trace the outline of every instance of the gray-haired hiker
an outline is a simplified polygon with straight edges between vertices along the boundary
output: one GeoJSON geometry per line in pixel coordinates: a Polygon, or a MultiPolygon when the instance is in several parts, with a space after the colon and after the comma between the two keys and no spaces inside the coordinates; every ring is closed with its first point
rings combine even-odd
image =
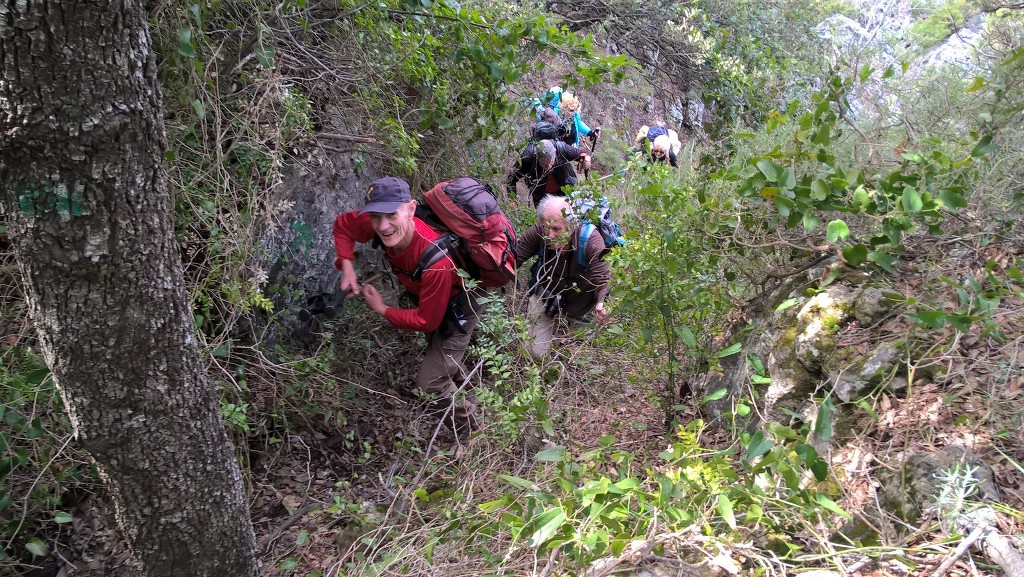
{"type": "Polygon", "coordinates": [[[526,349],[536,359],[548,353],[558,327],[582,321],[592,311],[598,321],[604,321],[607,316],[604,304],[611,275],[609,265],[601,258],[606,248],[601,234],[590,234],[583,247],[579,247],[581,226],[566,197],[547,195],[540,200],[537,209],[538,221],[519,237],[516,248],[516,261],[519,266],[533,257],[538,258],[531,281],[528,314],[530,341],[526,349]]]}
{"type": "Polygon", "coordinates": [[[561,142],[550,140],[540,140],[527,145],[509,176],[507,182],[507,187],[510,195],[516,196],[516,184],[523,179],[530,188],[531,199],[535,207],[545,194],[563,195],[562,186],[575,186],[579,181],[572,162],[582,159],[586,169],[590,168],[590,156],[576,147],[561,142]]]}

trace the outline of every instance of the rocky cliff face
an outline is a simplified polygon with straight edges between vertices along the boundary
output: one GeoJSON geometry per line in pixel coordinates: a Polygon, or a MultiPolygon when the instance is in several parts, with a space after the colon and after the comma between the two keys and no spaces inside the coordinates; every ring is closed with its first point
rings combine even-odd
{"type": "MultiPolygon", "coordinates": [[[[342,154],[314,151],[303,163],[292,166],[276,192],[290,207],[273,226],[266,229],[261,243],[265,270],[269,270],[266,294],[275,302],[275,319],[283,322],[284,326],[301,334],[309,329],[297,317],[302,309],[315,306],[317,299],[337,299],[340,274],[334,267],[335,255],[332,232],[334,217],[343,212],[361,207],[365,190],[372,181],[379,177],[376,171],[366,166],[357,153],[342,154]]],[[[273,341],[280,337],[278,323],[271,323],[268,335],[273,341]]]]}

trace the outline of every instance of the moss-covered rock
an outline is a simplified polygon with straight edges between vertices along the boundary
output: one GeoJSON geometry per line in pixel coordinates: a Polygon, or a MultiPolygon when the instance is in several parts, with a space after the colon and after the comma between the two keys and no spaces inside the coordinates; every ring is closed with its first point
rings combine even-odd
{"type": "Polygon", "coordinates": [[[852,317],[854,302],[859,293],[857,289],[844,284],[837,284],[811,297],[801,308],[796,317],[797,323],[797,335],[795,345],[796,358],[811,372],[819,371],[824,360],[835,351],[835,336],[843,325],[852,317]]]}

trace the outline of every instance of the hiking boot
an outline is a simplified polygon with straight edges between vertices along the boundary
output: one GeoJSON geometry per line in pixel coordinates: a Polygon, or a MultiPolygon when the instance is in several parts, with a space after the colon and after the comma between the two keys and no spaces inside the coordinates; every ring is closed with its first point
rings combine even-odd
{"type": "Polygon", "coordinates": [[[459,443],[463,444],[467,443],[473,434],[481,428],[478,419],[473,415],[469,415],[466,420],[459,423],[455,426],[456,439],[459,443]]]}

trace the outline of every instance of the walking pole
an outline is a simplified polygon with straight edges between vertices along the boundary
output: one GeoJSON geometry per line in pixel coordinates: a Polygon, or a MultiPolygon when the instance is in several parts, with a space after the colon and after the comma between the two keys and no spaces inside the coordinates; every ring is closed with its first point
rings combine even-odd
{"type": "MultiPolygon", "coordinates": [[[[598,138],[596,131],[592,131],[589,136],[591,141],[590,146],[590,155],[592,159],[596,151],[596,147],[598,138]]],[[[585,179],[588,181],[590,180],[590,169],[583,168],[583,161],[580,159],[581,171],[584,175],[585,179]]]]}

